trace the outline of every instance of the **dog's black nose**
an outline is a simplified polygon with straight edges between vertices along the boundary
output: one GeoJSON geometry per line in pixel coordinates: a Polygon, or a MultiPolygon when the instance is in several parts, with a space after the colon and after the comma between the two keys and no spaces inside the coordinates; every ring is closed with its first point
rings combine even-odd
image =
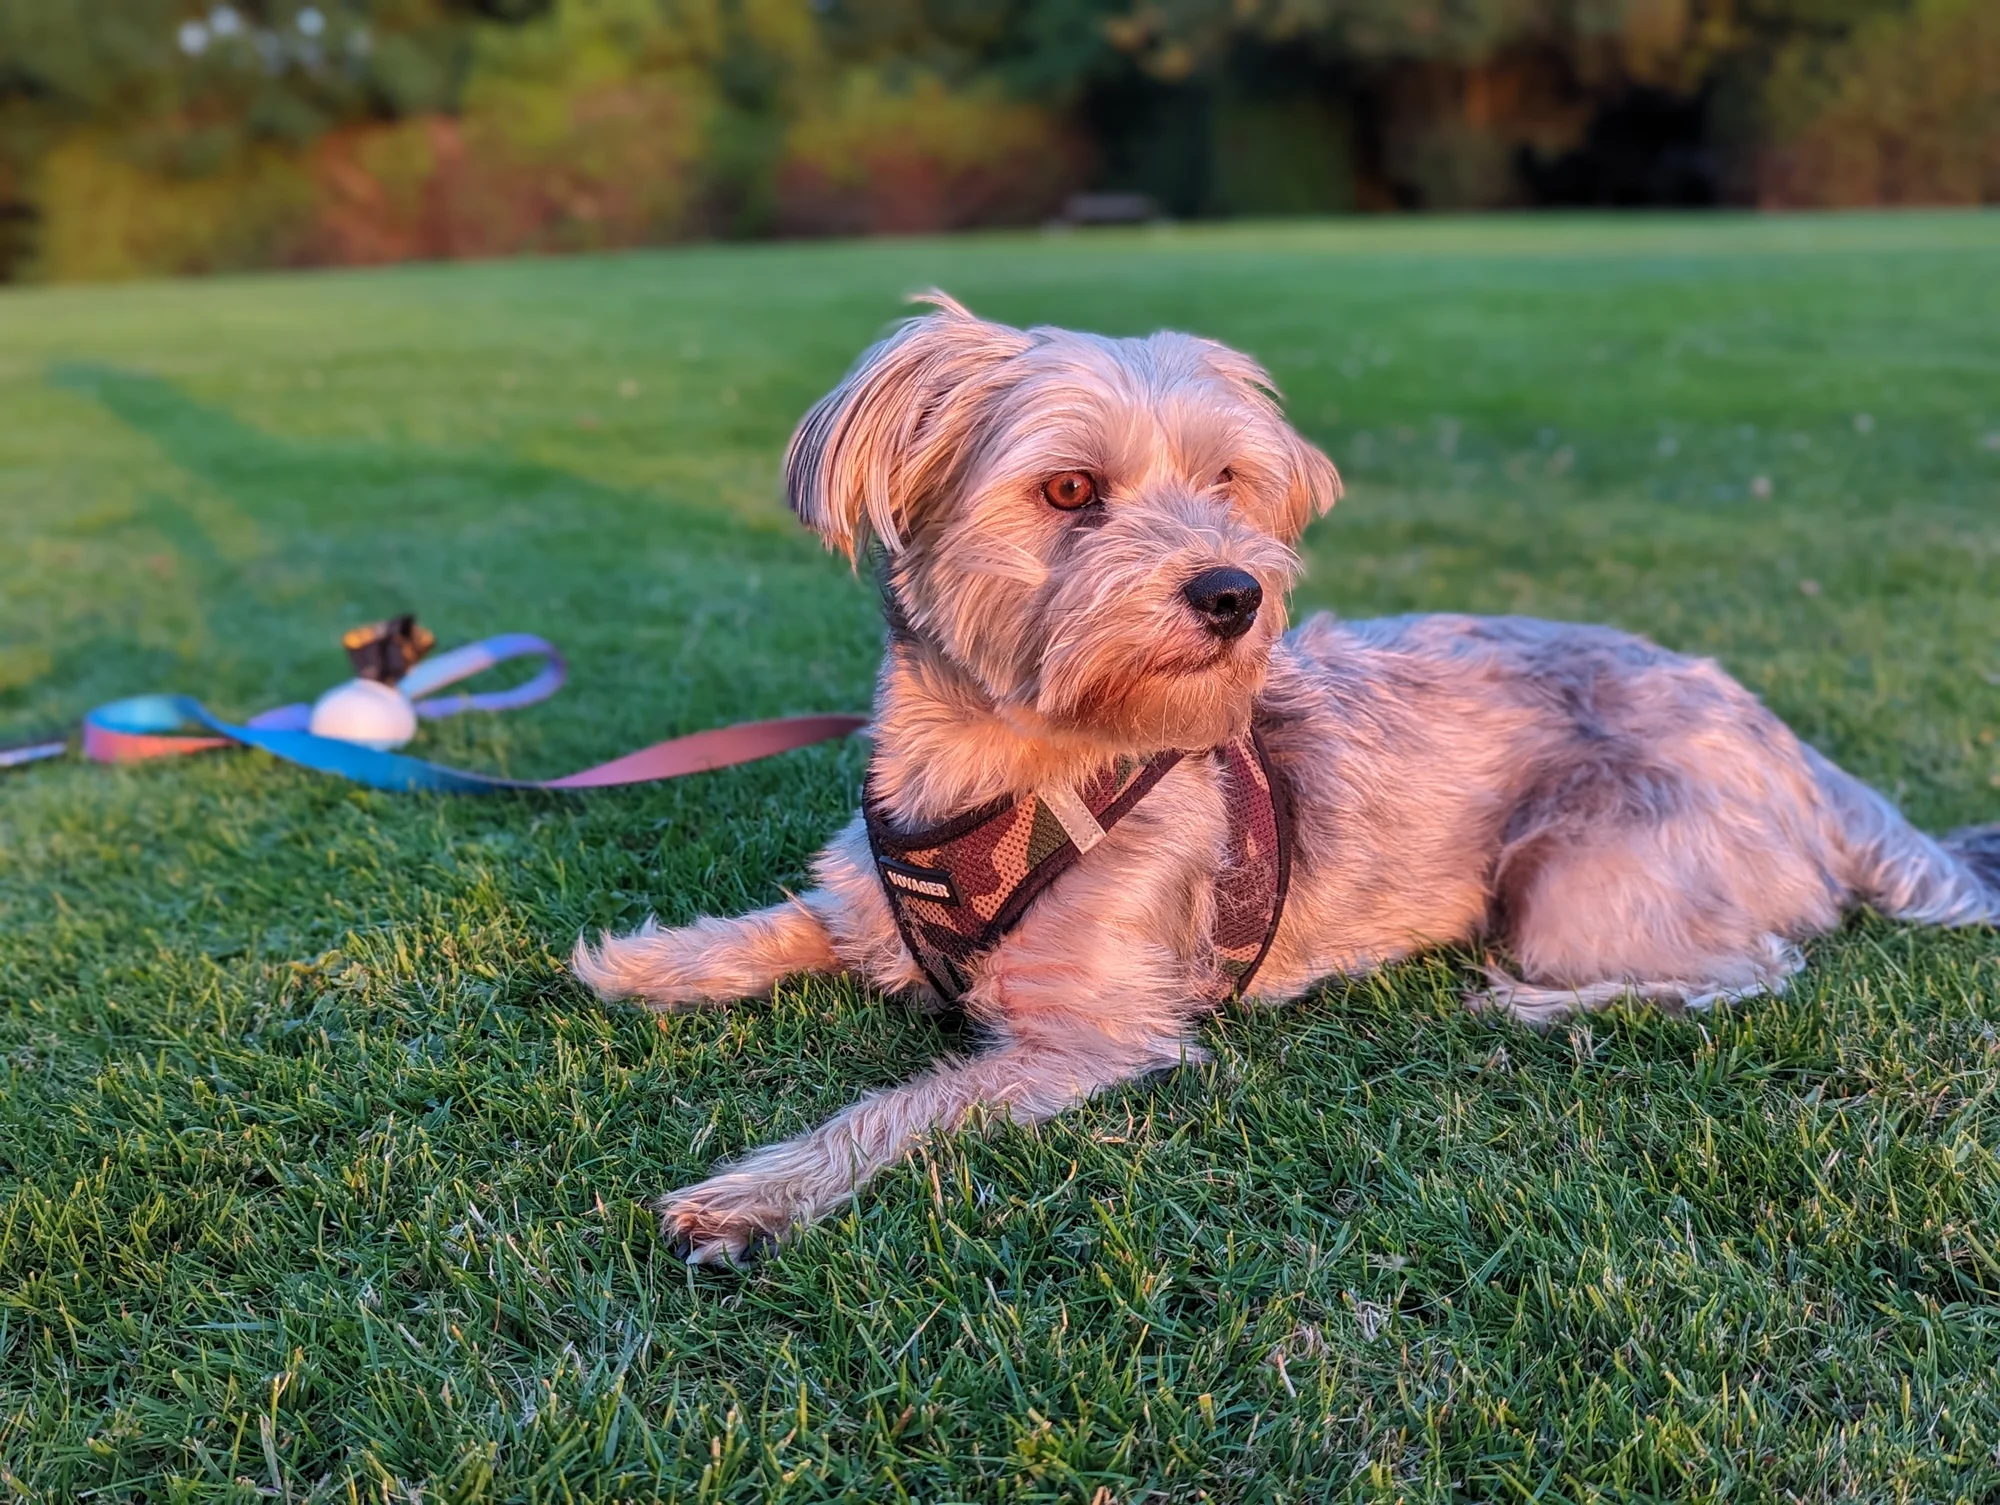
{"type": "Polygon", "coordinates": [[[1231,567],[1219,567],[1204,571],[1184,583],[1183,596],[1213,634],[1225,639],[1237,638],[1253,625],[1262,599],[1262,590],[1255,578],[1243,570],[1231,567]]]}

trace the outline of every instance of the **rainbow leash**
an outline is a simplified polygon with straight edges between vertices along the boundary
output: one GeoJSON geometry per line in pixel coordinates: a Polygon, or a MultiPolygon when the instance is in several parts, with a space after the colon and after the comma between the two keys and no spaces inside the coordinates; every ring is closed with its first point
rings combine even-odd
{"type": "MultiPolygon", "coordinates": [[[[112,702],[92,710],[83,720],[83,755],[99,763],[127,763],[239,745],[257,748],[297,765],[386,791],[473,794],[515,790],[581,790],[656,781],[732,766],[851,734],[866,725],[866,717],[810,714],[707,730],[663,742],[550,781],[516,780],[463,770],[310,732],[312,706],[302,703],[276,707],[239,725],[224,721],[190,696],[146,695],[112,702]]],[[[567,668],[557,648],[531,634],[504,634],[455,649],[410,667],[395,681],[420,718],[436,720],[468,712],[517,709],[550,697],[565,683],[567,668]],[[504,662],[526,657],[541,658],[543,667],[526,682],[505,690],[437,697],[436,692],[504,662]]],[[[23,763],[61,751],[66,743],[46,741],[17,749],[8,760],[23,763]]]]}

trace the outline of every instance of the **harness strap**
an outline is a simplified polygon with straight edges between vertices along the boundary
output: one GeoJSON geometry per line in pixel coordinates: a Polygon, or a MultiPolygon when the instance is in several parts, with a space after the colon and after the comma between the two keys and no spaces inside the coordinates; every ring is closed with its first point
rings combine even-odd
{"type": "Polygon", "coordinates": [[[1213,883],[1216,907],[1211,937],[1218,975],[1212,1001],[1219,1002],[1246,994],[1274,941],[1289,888],[1293,826],[1286,785],[1273,767],[1261,737],[1253,725],[1249,735],[1218,748],[1227,833],[1226,855],[1213,883]]]}
{"type": "MultiPolygon", "coordinates": [[[[925,830],[901,832],[879,802],[872,773],[863,798],[864,818],[879,877],[904,943],[937,994],[950,1003],[963,998],[977,964],[1018,922],[1032,902],[1099,841],[1186,755],[1170,750],[1144,762],[1122,757],[1078,789],[1049,789],[1001,799],[925,830]]],[[[1210,997],[1218,1003],[1247,989],[1275,934],[1289,880],[1290,830],[1281,787],[1272,775],[1262,743],[1254,731],[1214,749],[1227,821],[1227,851],[1215,879],[1215,917],[1211,935],[1217,973],[1210,997]]]]}
{"type": "Polygon", "coordinates": [[[1124,757],[1100,772],[1082,789],[1051,797],[1042,791],[1003,798],[926,830],[897,832],[878,801],[872,771],[863,801],[865,821],[878,870],[904,942],[940,997],[955,1002],[967,991],[972,964],[1013,927],[1031,902],[1125,815],[1183,756],[1174,750],[1143,763],[1124,757]],[[1081,846],[1070,828],[1087,824],[1086,828],[1081,846]]]}

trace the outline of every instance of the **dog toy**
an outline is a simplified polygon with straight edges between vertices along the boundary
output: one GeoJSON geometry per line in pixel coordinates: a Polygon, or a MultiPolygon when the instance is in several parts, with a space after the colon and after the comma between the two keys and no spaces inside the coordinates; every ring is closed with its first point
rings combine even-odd
{"type": "MultiPolygon", "coordinates": [[[[395,687],[435,644],[435,635],[418,625],[411,614],[352,629],[341,639],[358,677],[325,693],[312,705],[307,728],[315,735],[385,751],[406,745],[416,735],[418,714],[409,694],[395,687]]],[[[560,684],[560,662],[557,658],[558,678],[547,694],[560,684]]]]}
{"type": "Polygon", "coordinates": [[[308,729],[315,735],[382,751],[403,747],[415,736],[418,715],[410,699],[392,685],[359,677],[325,693],[311,707],[308,729]]]}

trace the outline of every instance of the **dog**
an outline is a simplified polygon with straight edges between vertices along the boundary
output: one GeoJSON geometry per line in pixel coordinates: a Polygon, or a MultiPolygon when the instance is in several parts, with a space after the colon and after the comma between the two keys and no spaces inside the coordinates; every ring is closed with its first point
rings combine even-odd
{"type": "Polygon", "coordinates": [[[1444,614],[1349,622],[1323,614],[1285,631],[1300,534],[1342,491],[1334,464],[1285,421],[1269,374],[1232,348],[1177,332],[1130,340],[989,322],[937,292],[808,412],[788,447],[784,480],[796,515],[849,560],[876,555],[888,624],[864,810],[816,858],[811,891],[745,916],[578,942],[571,966],[598,995],[671,1010],[765,994],[789,974],[846,973],[884,991],[954,992],[989,1044],[857,1103],[806,1135],[759,1150],[662,1201],[663,1229],[690,1262],[733,1262],[830,1212],[929,1133],[981,1114],[1038,1123],[1117,1084],[1200,1057],[1191,1028],[1229,992],[1217,941],[1235,849],[1223,750],[1253,733],[1289,839],[1277,915],[1244,996],[1270,1004],[1440,945],[1474,945],[1495,959],[1470,1002],[1536,1026],[1628,996],[1691,1010],[1778,990],[1804,962],[1798,945],[1862,903],[1896,919],[1949,926],[2000,922],[2000,824],[1934,839],[1797,737],[1718,666],[1603,627],[1444,614]],[[1033,797],[1063,817],[1069,861],[996,941],[941,983],[904,903],[952,893],[952,875],[885,857],[884,840],[1033,797]],[[1075,820],[1079,789],[1171,760],[1117,822],[1075,820]]]}

